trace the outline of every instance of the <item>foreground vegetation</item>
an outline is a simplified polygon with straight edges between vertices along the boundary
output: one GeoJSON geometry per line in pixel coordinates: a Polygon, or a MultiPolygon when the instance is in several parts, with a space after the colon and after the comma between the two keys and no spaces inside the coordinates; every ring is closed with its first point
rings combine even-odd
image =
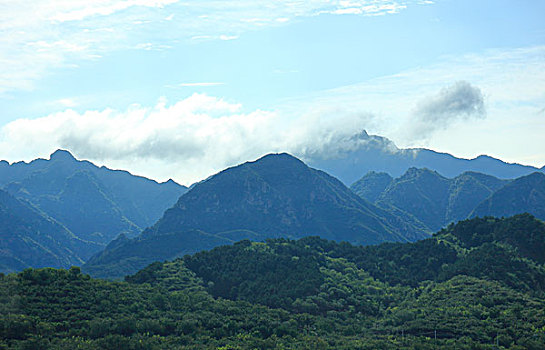
{"type": "Polygon", "coordinates": [[[528,215],[520,215],[506,219],[489,218],[468,220],[449,227],[429,239],[410,244],[385,244],[377,246],[361,247],[309,237],[296,241],[280,239],[259,243],[244,241],[168,262],[153,264],[120,282],[93,279],[78,270],[28,269],[18,274],[0,275],[0,349],[180,349],[436,349],[543,349],[545,340],[545,224],[528,215]]]}

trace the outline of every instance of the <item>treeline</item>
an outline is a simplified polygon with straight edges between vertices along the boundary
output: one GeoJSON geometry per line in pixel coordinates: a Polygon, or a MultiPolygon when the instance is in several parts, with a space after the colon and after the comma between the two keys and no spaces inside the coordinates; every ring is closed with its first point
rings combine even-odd
{"type": "Polygon", "coordinates": [[[78,270],[28,269],[18,274],[0,275],[0,349],[328,349],[542,349],[545,342],[545,294],[543,290],[545,225],[528,214],[505,219],[488,218],[468,220],[449,227],[426,240],[411,244],[385,244],[377,246],[361,247],[309,237],[296,241],[280,239],[260,243],[244,241],[168,262],[155,263],[120,282],[93,279],[78,270]]]}

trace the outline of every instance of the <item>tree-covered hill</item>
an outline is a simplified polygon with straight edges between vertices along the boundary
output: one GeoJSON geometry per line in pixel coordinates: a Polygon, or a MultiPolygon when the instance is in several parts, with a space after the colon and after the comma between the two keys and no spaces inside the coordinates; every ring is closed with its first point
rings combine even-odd
{"type": "Polygon", "coordinates": [[[139,237],[112,245],[89,260],[82,268],[97,277],[118,277],[135,272],[154,261],[162,261],[223,244],[231,243],[244,239],[259,240],[282,237],[295,239],[311,235],[315,235],[337,241],[348,241],[354,244],[376,244],[384,242],[406,242],[428,237],[428,233],[423,224],[409,216],[400,215],[394,211],[382,209],[357,196],[339,181],[325,173],[308,167],[300,160],[284,153],[268,155],[257,160],[227,169],[196,185],[179,199],[154,226],[144,231],[139,237]]]}
{"type": "Polygon", "coordinates": [[[121,282],[92,279],[75,268],[68,270],[28,269],[18,274],[0,275],[0,348],[17,349],[363,349],[542,349],[545,342],[545,313],[544,262],[545,224],[529,215],[519,215],[508,219],[485,218],[469,220],[450,226],[428,239],[414,243],[399,243],[365,247],[310,237],[298,240],[274,239],[263,242],[244,241],[166,262],[156,262],[121,282]]]}

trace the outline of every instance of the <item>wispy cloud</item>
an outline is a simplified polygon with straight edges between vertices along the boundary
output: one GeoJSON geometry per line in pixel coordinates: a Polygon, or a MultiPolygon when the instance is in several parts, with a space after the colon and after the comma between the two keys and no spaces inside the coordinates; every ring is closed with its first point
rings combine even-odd
{"type": "Polygon", "coordinates": [[[221,35],[220,34],[219,39],[224,41],[235,40],[239,38],[239,36],[237,35],[221,35]]]}
{"type": "Polygon", "coordinates": [[[364,113],[374,117],[367,120],[364,126],[370,133],[388,137],[401,147],[426,147],[470,158],[485,152],[509,161],[524,162],[541,166],[545,159],[541,150],[545,149],[545,139],[541,136],[545,131],[542,110],[545,97],[545,45],[515,49],[499,49],[458,56],[446,57],[433,65],[417,68],[351,85],[313,93],[286,101],[279,110],[290,115],[310,111],[334,118],[341,115],[364,113]],[[522,156],[526,151],[532,152],[532,156],[522,156]],[[467,83],[455,83],[463,80],[467,83]]]}
{"type": "Polygon", "coordinates": [[[226,1],[192,0],[182,2],[178,0],[105,0],[94,1],[74,0],[67,1],[7,0],[1,5],[0,18],[0,95],[9,91],[33,88],[34,82],[56,69],[73,65],[80,60],[96,59],[112,51],[136,48],[146,50],[167,49],[179,40],[234,40],[245,32],[271,26],[280,26],[297,19],[325,14],[377,15],[396,12],[409,5],[418,4],[420,0],[387,0],[343,1],[316,0],[310,1],[288,0],[267,0],[258,2],[247,0],[226,1]]]}
{"type": "Polygon", "coordinates": [[[158,10],[178,0],[156,0],[152,1],[134,0],[117,1],[111,0],[90,1],[79,0],[46,2],[38,0],[7,0],[2,3],[0,14],[0,65],[2,69],[0,76],[0,96],[10,90],[32,90],[34,81],[61,67],[70,68],[80,60],[98,59],[106,52],[120,48],[127,48],[133,45],[132,40],[125,40],[132,34],[128,19],[139,13],[153,14],[158,10]]]}

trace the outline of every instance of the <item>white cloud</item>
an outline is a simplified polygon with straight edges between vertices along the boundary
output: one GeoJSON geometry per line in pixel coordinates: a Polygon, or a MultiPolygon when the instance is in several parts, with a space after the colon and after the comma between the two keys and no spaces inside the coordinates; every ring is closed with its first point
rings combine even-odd
{"type": "MultiPolygon", "coordinates": [[[[545,46],[495,50],[455,57],[447,57],[433,65],[405,71],[398,74],[378,78],[361,83],[315,93],[289,100],[282,108],[282,113],[294,114],[298,111],[309,111],[318,108],[332,115],[365,112],[375,117],[367,121],[365,128],[371,133],[385,136],[394,141],[400,147],[426,147],[468,158],[484,153],[512,162],[524,162],[541,167],[545,162],[545,138],[539,135],[545,134],[545,123],[541,113],[545,96],[545,46]],[[466,118],[467,114],[447,113],[447,120],[438,121],[426,130],[426,136],[415,138],[415,131],[424,121],[419,111],[419,103],[428,96],[440,101],[443,95],[437,92],[461,80],[478,88],[486,104],[486,118],[480,113],[472,114],[473,118],[466,118]]],[[[471,105],[479,111],[481,98],[477,97],[471,105]]]]}
{"type": "Polygon", "coordinates": [[[362,130],[370,116],[363,114],[342,116],[334,119],[323,113],[309,113],[297,119],[271,111],[257,110],[242,114],[242,105],[202,94],[195,94],[170,106],[162,99],[152,108],[135,105],[122,112],[109,109],[80,113],[70,110],[35,119],[19,119],[2,127],[0,141],[0,158],[9,160],[32,159],[38,156],[45,157],[57,148],[70,149],[76,156],[116,168],[128,169],[136,173],[163,180],[171,178],[186,184],[202,179],[226,167],[273,152],[287,151],[299,156],[334,153],[352,146],[349,140],[355,130],[362,130]]]}
{"type": "Polygon", "coordinates": [[[237,35],[220,35],[219,38],[221,40],[227,41],[231,40],[235,40],[239,38],[239,36],[237,35]]]}
{"type": "Polygon", "coordinates": [[[77,106],[79,104],[73,99],[68,98],[65,98],[54,101],[63,107],[66,108],[72,108],[77,106]]]}
{"type": "Polygon", "coordinates": [[[56,1],[55,7],[53,8],[53,12],[49,18],[50,20],[59,22],[80,21],[92,16],[107,16],[126,9],[136,6],[156,8],[161,8],[167,5],[178,2],[180,0],[123,0],[121,1],[111,0],[77,1],[56,1]]]}
{"type": "Polygon", "coordinates": [[[32,90],[34,81],[58,68],[71,66],[79,60],[98,59],[104,52],[118,48],[126,48],[131,45],[130,41],[125,41],[130,32],[126,19],[143,8],[145,12],[153,13],[152,9],[159,9],[178,0],[156,0],[152,1],[136,0],[117,1],[111,0],[100,0],[94,1],[72,0],[43,1],[39,0],[4,0],[0,6],[0,65],[2,69],[0,76],[0,95],[12,90],[32,90]],[[135,12],[126,12],[134,8],[135,12]]]}
{"type": "Polygon", "coordinates": [[[56,69],[69,67],[80,60],[96,59],[112,51],[136,48],[147,50],[167,49],[178,40],[234,40],[245,32],[268,26],[279,26],[297,19],[322,14],[338,14],[373,15],[397,12],[410,4],[419,4],[420,0],[388,0],[342,1],[318,0],[303,1],[295,0],[275,0],[255,1],[245,0],[229,1],[191,0],[182,2],[178,0],[57,0],[53,1],[33,0],[4,0],[0,5],[0,66],[2,70],[0,77],[0,95],[13,90],[29,90],[33,88],[33,83],[56,69]]]}

